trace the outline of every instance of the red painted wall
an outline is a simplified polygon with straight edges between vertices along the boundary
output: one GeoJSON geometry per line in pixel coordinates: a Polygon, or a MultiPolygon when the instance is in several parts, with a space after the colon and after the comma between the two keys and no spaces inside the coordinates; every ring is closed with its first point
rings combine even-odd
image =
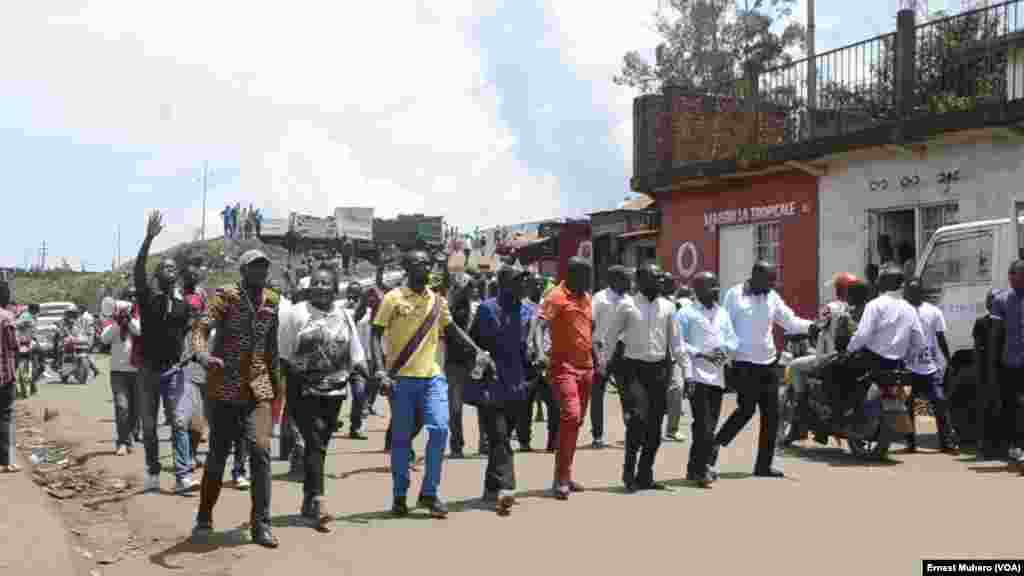
{"type": "MultiPolygon", "coordinates": [[[[662,208],[662,222],[657,251],[660,265],[680,278],[682,273],[677,264],[677,251],[686,242],[694,242],[698,255],[697,271],[708,270],[718,273],[719,253],[718,230],[705,228],[705,213],[792,202],[796,203],[796,215],[781,217],[781,263],[783,270],[782,297],[801,317],[812,318],[818,313],[818,249],[817,178],[797,172],[755,177],[747,180],[726,181],[713,187],[677,190],[659,197],[662,208]]],[[[723,294],[728,287],[722,286],[723,294]]]]}
{"type": "Polygon", "coordinates": [[[570,221],[563,226],[559,233],[559,241],[558,252],[559,256],[558,275],[559,282],[567,278],[568,264],[569,259],[577,255],[581,243],[591,239],[591,228],[588,221],[570,221]]]}

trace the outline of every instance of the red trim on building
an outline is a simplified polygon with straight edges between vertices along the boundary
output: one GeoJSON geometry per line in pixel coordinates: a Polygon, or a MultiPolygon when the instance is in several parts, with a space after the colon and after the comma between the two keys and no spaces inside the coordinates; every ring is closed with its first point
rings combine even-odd
{"type": "MultiPolygon", "coordinates": [[[[782,297],[801,317],[814,318],[818,311],[818,243],[817,178],[800,172],[791,172],[756,177],[745,180],[724,181],[720,184],[698,189],[688,189],[665,193],[660,199],[662,210],[662,224],[658,244],[658,259],[664,268],[686,281],[685,270],[680,270],[676,260],[681,248],[688,243],[693,247],[684,249],[683,265],[697,272],[707,270],[719,273],[719,228],[735,223],[740,224],[777,221],[781,224],[779,256],[782,272],[782,297]],[[716,226],[706,226],[715,215],[725,222],[716,226]],[[694,250],[697,255],[696,265],[692,265],[690,259],[694,250]]],[[[722,286],[723,293],[728,287],[722,286]]]]}

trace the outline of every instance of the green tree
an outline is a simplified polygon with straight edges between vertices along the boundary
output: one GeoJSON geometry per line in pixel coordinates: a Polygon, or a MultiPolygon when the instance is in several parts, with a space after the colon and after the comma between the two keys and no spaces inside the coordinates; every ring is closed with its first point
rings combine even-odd
{"type": "Polygon", "coordinates": [[[742,75],[744,62],[750,62],[762,70],[789,63],[792,59],[788,52],[804,44],[804,27],[791,16],[796,0],[669,0],[668,10],[654,15],[654,28],[663,41],[659,46],[655,63],[648,62],[636,51],[626,52],[620,73],[613,77],[614,84],[634,87],[644,94],[655,93],[670,85],[707,93],[732,93],[742,75]],[[780,33],[777,25],[783,25],[780,33]]]}

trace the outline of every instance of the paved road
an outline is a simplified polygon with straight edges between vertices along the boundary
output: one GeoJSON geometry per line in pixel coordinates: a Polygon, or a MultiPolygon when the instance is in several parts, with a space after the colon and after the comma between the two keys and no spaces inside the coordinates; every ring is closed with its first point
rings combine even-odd
{"type": "MultiPolygon", "coordinates": [[[[575,474],[589,489],[562,503],[544,495],[552,474],[553,457],[543,452],[516,455],[521,505],[506,519],[478,506],[485,461],[473,459],[446,462],[443,492],[454,512],[444,521],[415,516],[399,520],[387,518],[391,487],[387,457],[380,452],[387,420],[371,416],[369,441],[335,438],[328,461],[330,510],[341,516],[332,534],[324,535],[296,523],[302,485],[284,479],[287,463],[274,463],[273,511],[282,548],[272,552],[248,544],[243,524],[248,518],[248,494],[226,489],[215,514],[218,535],[211,546],[186,541],[197,506],[196,498],[144,494],[116,504],[121,524],[104,528],[104,534],[132,534],[145,545],[138,553],[99,569],[103,575],[178,574],[410,574],[621,574],[678,569],[692,573],[919,574],[921,557],[1022,557],[1016,510],[1024,480],[998,462],[981,463],[931,452],[895,456],[893,463],[869,465],[852,460],[843,449],[807,444],[780,459],[790,478],[781,480],[750,478],[756,435],[748,429],[721,456],[722,479],[711,492],[689,487],[681,480],[689,443],[665,443],[658,457],[657,476],[674,488],[671,492],[627,495],[620,488],[621,447],[579,451],[575,474]]],[[[109,455],[112,410],[105,378],[86,387],[45,385],[40,401],[82,414],[73,426],[81,437],[98,434],[95,461],[114,472],[138,477],[142,470],[142,452],[122,458],[109,455]]],[[[616,397],[608,395],[610,440],[621,442],[623,435],[616,397]]],[[[475,418],[470,408],[464,421],[475,449],[475,418]]],[[[925,448],[936,445],[933,435],[924,441],[925,448]]],[[[422,475],[413,477],[413,495],[422,475]]],[[[918,428],[933,429],[923,418],[918,428]]],[[[579,441],[590,444],[585,432],[579,441]]]]}

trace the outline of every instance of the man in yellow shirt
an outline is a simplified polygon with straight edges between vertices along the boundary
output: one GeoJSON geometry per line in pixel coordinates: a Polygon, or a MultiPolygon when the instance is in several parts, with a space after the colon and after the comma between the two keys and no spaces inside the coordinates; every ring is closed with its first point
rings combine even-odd
{"type": "Polygon", "coordinates": [[[392,413],[391,465],[394,501],[392,512],[397,516],[407,515],[406,495],[410,483],[409,472],[412,432],[419,409],[428,435],[426,454],[426,470],[417,505],[429,509],[432,516],[442,518],[447,517],[447,508],[438,493],[442,470],[443,453],[447,442],[449,412],[446,379],[437,360],[437,352],[441,336],[452,330],[452,336],[463,339],[477,353],[477,365],[491,362],[488,356],[452,321],[446,298],[427,287],[433,262],[424,251],[414,250],[404,256],[403,261],[408,285],[389,291],[378,308],[372,326],[371,349],[374,365],[378,367],[376,378],[384,390],[390,390],[392,413]],[[389,351],[389,357],[382,354],[385,349],[389,351]]]}

